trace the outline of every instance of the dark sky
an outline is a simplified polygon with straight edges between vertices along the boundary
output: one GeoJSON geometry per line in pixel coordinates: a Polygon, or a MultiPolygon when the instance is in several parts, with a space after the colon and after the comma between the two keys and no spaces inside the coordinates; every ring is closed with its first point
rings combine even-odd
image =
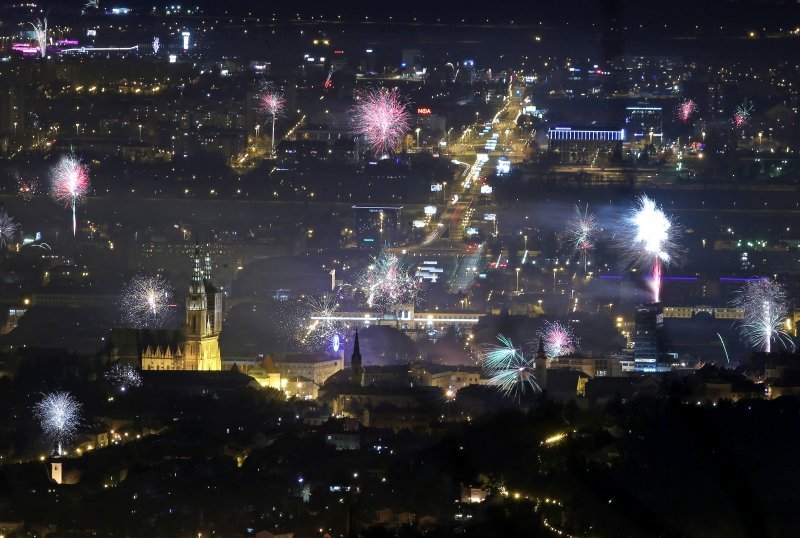
{"type": "MultiPolygon", "coordinates": [[[[773,24],[794,25],[800,23],[800,5],[794,0],[672,0],[664,3],[651,0],[569,0],[549,1],[535,0],[503,2],[494,2],[467,0],[458,2],[435,2],[419,0],[404,0],[400,2],[375,2],[371,0],[348,0],[344,1],[276,0],[270,2],[247,0],[180,0],[155,2],[138,0],[100,0],[101,7],[121,6],[138,7],[148,10],[154,5],[168,5],[174,3],[202,6],[206,14],[247,14],[266,16],[275,13],[280,17],[294,16],[298,13],[305,18],[313,15],[334,18],[340,14],[343,18],[361,20],[365,17],[386,18],[391,15],[399,19],[440,19],[444,22],[459,21],[463,18],[475,21],[514,20],[519,23],[534,23],[583,22],[616,20],[625,24],[642,23],[658,27],[664,24],[678,26],[727,24],[737,26],[773,24]]],[[[81,0],[41,2],[45,9],[59,10],[80,7],[85,3],[81,0]]]]}

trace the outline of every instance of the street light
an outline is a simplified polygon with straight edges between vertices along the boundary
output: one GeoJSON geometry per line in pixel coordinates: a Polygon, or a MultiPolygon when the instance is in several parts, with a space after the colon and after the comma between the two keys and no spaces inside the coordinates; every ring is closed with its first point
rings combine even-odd
{"type": "Polygon", "coordinates": [[[518,266],[515,270],[516,274],[516,292],[519,293],[519,279],[520,269],[518,266]]]}
{"type": "Polygon", "coordinates": [[[75,124],[76,128],[76,136],[80,135],[79,134],[79,128],[80,124],[78,123],[75,124]]]}
{"type": "Polygon", "coordinates": [[[138,124],[139,132],[139,138],[140,144],[142,141],[142,124],[138,124]]]}

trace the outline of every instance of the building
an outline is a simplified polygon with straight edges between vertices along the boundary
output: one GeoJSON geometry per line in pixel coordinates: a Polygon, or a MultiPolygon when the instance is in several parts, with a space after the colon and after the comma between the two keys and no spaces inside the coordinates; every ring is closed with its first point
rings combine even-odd
{"type": "Polygon", "coordinates": [[[739,307],[722,307],[700,306],[665,306],[663,309],[664,318],[676,318],[689,319],[700,313],[705,313],[710,315],[716,319],[742,320],[744,316],[743,308],[739,307]]]}
{"type": "Polygon", "coordinates": [[[343,352],[337,355],[301,354],[289,354],[283,357],[273,359],[274,364],[282,379],[288,379],[300,376],[309,380],[318,385],[322,385],[330,376],[344,369],[344,361],[343,352]]]}
{"type": "Polygon", "coordinates": [[[635,325],[633,338],[634,344],[634,358],[636,371],[643,372],[669,371],[669,366],[663,362],[662,336],[663,328],[664,311],[661,303],[645,303],[638,306],[635,317],[635,325]]]}
{"type": "Polygon", "coordinates": [[[405,305],[397,312],[355,311],[351,312],[337,311],[335,315],[325,316],[320,313],[314,314],[309,318],[313,321],[332,321],[359,328],[367,327],[371,325],[389,325],[394,326],[407,333],[414,339],[414,335],[438,334],[455,325],[461,325],[470,327],[477,324],[484,312],[471,310],[443,310],[417,311],[413,305],[405,305]]]}
{"type": "Polygon", "coordinates": [[[397,207],[361,206],[355,205],[353,209],[355,238],[359,248],[377,249],[398,244],[401,237],[401,228],[402,206],[397,207]]]}
{"type": "Polygon", "coordinates": [[[587,164],[592,162],[599,155],[606,155],[618,149],[621,151],[622,145],[626,138],[626,129],[616,129],[602,128],[593,126],[585,127],[555,126],[548,130],[548,150],[559,154],[560,162],[565,163],[587,164]]]}
{"type": "Polygon", "coordinates": [[[642,104],[638,105],[626,107],[626,131],[631,142],[653,144],[660,146],[662,141],[663,134],[662,129],[662,107],[642,104]]]}
{"type": "Polygon", "coordinates": [[[548,369],[570,369],[583,372],[592,378],[597,377],[616,377],[624,375],[622,360],[618,357],[568,356],[570,357],[559,357],[551,360],[548,365],[548,369]]]}
{"type": "Polygon", "coordinates": [[[217,290],[212,281],[211,264],[210,256],[206,255],[201,265],[200,247],[196,247],[193,259],[192,277],[185,309],[185,322],[181,330],[114,329],[109,340],[112,360],[123,360],[140,366],[142,370],[166,370],[217,371],[221,370],[221,360],[219,342],[223,319],[222,313],[223,305],[222,293],[217,290]]]}

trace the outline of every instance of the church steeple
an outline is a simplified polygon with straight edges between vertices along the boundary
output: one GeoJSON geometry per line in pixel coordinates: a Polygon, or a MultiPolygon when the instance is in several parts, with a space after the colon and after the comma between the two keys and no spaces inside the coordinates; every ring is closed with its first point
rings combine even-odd
{"type": "Polygon", "coordinates": [[[534,360],[535,372],[535,376],[538,384],[543,390],[546,388],[547,380],[547,365],[548,359],[545,350],[543,339],[540,337],[536,356],[534,360]]]}
{"type": "Polygon", "coordinates": [[[358,330],[355,331],[353,352],[351,358],[351,380],[354,385],[359,386],[363,386],[364,374],[358,336],[358,330]]]}

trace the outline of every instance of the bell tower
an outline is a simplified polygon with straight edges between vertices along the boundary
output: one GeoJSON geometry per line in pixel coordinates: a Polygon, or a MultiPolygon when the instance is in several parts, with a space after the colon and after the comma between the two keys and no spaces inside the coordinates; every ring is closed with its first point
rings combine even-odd
{"type": "Polygon", "coordinates": [[[201,256],[199,246],[196,246],[192,261],[192,277],[186,302],[185,346],[183,363],[185,370],[221,370],[221,360],[218,340],[221,329],[221,294],[217,292],[211,283],[210,276],[210,259],[207,255],[204,260],[207,274],[201,266],[201,256]]]}

